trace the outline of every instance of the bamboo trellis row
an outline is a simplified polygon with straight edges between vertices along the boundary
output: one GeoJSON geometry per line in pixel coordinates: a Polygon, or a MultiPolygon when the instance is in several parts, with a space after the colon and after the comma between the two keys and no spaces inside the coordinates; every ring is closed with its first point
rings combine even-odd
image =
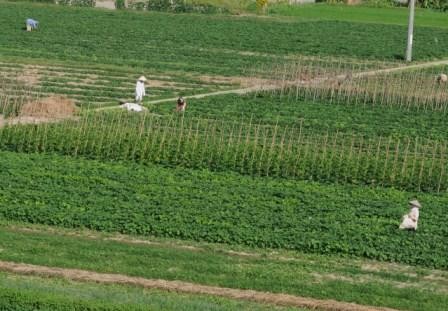
{"type": "Polygon", "coordinates": [[[131,161],[146,164],[156,163],[171,166],[180,166],[225,171],[232,171],[257,176],[268,176],[336,183],[363,184],[378,186],[391,186],[403,189],[440,192],[448,189],[446,142],[415,138],[398,139],[390,137],[380,137],[373,139],[366,139],[361,136],[337,133],[315,134],[304,131],[300,124],[295,127],[267,126],[251,122],[228,122],[198,119],[189,119],[176,116],[161,118],[153,115],[131,116],[124,112],[111,114],[89,113],[79,119],[50,124],[49,123],[16,126],[10,125],[0,129],[0,149],[24,152],[46,152],[97,159],[131,161]]]}
{"type": "Polygon", "coordinates": [[[325,100],[331,103],[338,103],[362,105],[377,105],[386,107],[397,106],[403,109],[432,110],[446,112],[448,107],[448,83],[439,83],[436,79],[442,68],[429,68],[389,72],[381,70],[381,66],[373,68],[360,64],[354,64],[350,67],[335,64],[327,65],[299,61],[293,64],[277,64],[270,69],[269,79],[262,80],[258,92],[269,92],[276,96],[317,101],[325,100]]]}

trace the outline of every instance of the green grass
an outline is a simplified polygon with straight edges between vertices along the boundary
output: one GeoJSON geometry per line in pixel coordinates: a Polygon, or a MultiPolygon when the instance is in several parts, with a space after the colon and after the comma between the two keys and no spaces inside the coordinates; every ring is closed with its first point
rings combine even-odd
{"type": "MultiPolygon", "coordinates": [[[[65,268],[76,268],[108,273],[117,273],[150,278],[185,281],[215,286],[266,291],[277,293],[287,293],[301,296],[352,302],[368,305],[383,306],[406,310],[441,311],[447,303],[446,288],[447,273],[428,269],[326,256],[308,255],[292,252],[250,249],[241,247],[234,249],[221,245],[198,243],[183,243],[173,240],[148,239],[144,237],[136,237],[140,242],[135,243],[132,237],[119,236],[83,231],[58,230],[54,228],[31,226],[22,230],[24,225],[17,224],[7,225],[3,223],[0,227],[0,259],[2,260],[65,268]],[[113,241],[117,237],[121,242],[113,241]],[[153,242],[148,245],[145,241],[153,242]]],[[[66,292],[75,298],[81,295],[87,299],[97,292],[99,299],[114,295],[113,301],[129,293],[131,299],[136,295],[140,298],[134,302],[140,303],[149,301],[156,305],[158,300],[176,302],[186,296],[180,295],[179,299],[172,295],[144,291],[137,289],[126,289],[120,294],[115,295],[117,288],[88,285],[64,285],[65,281],[54,281],[57,285],[56,295],[66,292]]],[[[189,296],[187,307],[204,302],[216,301],[226,306],[245,305],[245,304],[223,300],[206,299],[202,297],[189,296]]],[[[31,287],[39,291],[52,284],[43,283],[38,287],[34,281],[31,287]]],[[[0,288],[4,286],[5,280],[0,276],[0,288]]],[[[10,281],[6,281],[10,288],[17,289],[10,281]]]]}
{"type": "MultiPolygon", "coordinates": [[[[269,14],[273,15],[290,16],[299,18],[301,20],[333,20],[362,23],[388,24],[395,25],[403,25],[407,27],[409,10],[406,8],[386,8],[363,6],[332,5],[321,3],[323,4],[303,5],[293,6],[282,4],[272,4],[269,8],[269,14]]],[[[415,25],[423,27],[435,27],[448,28],[447,17],[446,13],[439,12],[428,9],[417,9],[415,15],[415,25]]]]}
{"type": "Polygon", "coordinates": [[[271,306],[204,295],[191,295],[174,293],[157,290],[150,290],[124,285],[106,285],[91,283],[83,283],[60,279],[56,279],[0,273],[0,310],[16,310],[27,311],[48,310],[57,311],[62,310],[129,311],[158,310],[162,311],[171,310],[175,311],[180,310],[184,311],[207,310],[219,311],[228,310],[294,310],[305,311],[305,309],[287,308],[271,306]]]}
{"type": "Polygon", "coordinates": [[[131,164],[108,163],[56,156],[18,154],[1,152],[0,165],[8,169],[0,170],[0,217],[11,220],[75,228],[84,227],[101,231],[118,232],[262,247],[292,249],[312,253],[339,254],[351,257],[363,257],[432,267],[447,268],[447,242],[448,232],[444,224],[448,198],[446,194],[434,195],[368,187],[328,185],[266,178],[252,178],[230,173],[213,173],[179,168],[170,169],[154,166],[147,167],[131,164]],[[407,210],[407,201],[415,196],[424,204],[417,233],[400,231],[398,227],[401,217],[407,210]]]}

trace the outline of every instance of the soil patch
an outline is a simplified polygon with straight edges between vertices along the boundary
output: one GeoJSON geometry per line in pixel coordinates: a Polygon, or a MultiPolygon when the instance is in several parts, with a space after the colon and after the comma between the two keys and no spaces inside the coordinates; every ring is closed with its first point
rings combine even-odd
{"type": "Polygon", "coordinates": [[[236,77],[216,76],[202,75],[198,77],[200,81],[208,84],[231,85],[239,85],[243,87],[253,87],[263,85],[271,84],[275,81],[253,77],[236,77]]]}
{"type": "Polygon", "coordinates": [[[24,72],[19,73],[16,80],[28,86],[34,86],[38,84],[40,80],[40,74],[39,74],[37,69],[35,68],[27,68],[22,71],[24,72]]]}
{"type": "Polygon", "coordinates": [[[26,117],[49,118],[55,118],[60,119],[69,118],[75,115],[77,111],[77,108],[73,100],[60,96],[51,96],[39,100],[27,103],[22,107],[20,113],[19,117],[26,117]]]}
{"type": "Polygon", "coordinates": [[[20,274],[26,274],[43,276],[48,277],[60,277],[77,281],[84,281],[113,284],[125,284],[177,292],[193,294],[204,294],[235,299],[247,300],[278,305],[300,307],[330,311],[396,311],[395,309],[366,306],[350,303],[341,302],[333,300],[325,300],[302,297],[284,294],[279,294],[249,290],[244,290],[203,285],[193,283],[178,281],[171,281],[156,279],[148,279],[117,274],[108,274],[76,269],[72,269],[56,268],[18,263],[0,261],[0,270],[20,274]]]}
{"type": "Polygon", "coordinates": [[[97,0],[95,4],[95,7],[98,8],[110,9],[114,10],[116,9],[115,5],[115,1],[113,0],[97,0]]]}

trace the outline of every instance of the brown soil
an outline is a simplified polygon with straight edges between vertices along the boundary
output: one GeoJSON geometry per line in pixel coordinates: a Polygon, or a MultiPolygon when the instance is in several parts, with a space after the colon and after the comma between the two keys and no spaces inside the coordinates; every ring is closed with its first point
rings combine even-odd
{"type": "Polygon", "coordinates": [[[21,82],[28,86],[33,86],[38,84],[40,80],[40,76],[37,69],[35,68],[27,68],[21,73],[17,76],[17,81],[21,82]]]}
{"type": "MultiPolygon", "coordinates": [[[[3,119],[5,118],[1,114],[0,116],[0,128],[6,125],[17,125],[32,124],[49,123],[53,123],[58,122],[63,119],[61,118],[57,119],[59,118],[38,117],[31,117],[27,116],[3,119]]],[[[77,117],[70,117],[70,119],[77,120],[77,117]]]]}
{"type": "Polygon", "coordinates": [[[256,78],[252,77],[237,77],[217,76],[201,75],[199,78],[200,81],[208,84],[233,85],[239,85],[243,87],[252,87],[256,86],[270,84],[274,82],[267,79],[256,78]]]}
{"type": "Polygon", "coordinates": [[[59,96],[52,96],[32,102],[26,103],[22,108],[20,112],[20,117],[27,117],[50,118],[54,118],[61,119],[68,118],[74,116],[77,111],[77,107],[72,100],[65,97],[59,96]]]}
{"type": "Polygon", "coordinates": [[[156,279],[148,279],[117,274],[108,274],[76,269],[66,269],[0,261],[0,270],[20,274],[36,275],[48,277],[60,277],[77,281],[87,281],[100,283],[117,284],[125,284],[170,291],[193,294],[204,294],[224,297],[234,299],[248,300],[263,303],[287,306],[302,307],[321,310],[332,311],[396,311],[395,309],[366,306],[332,300],[323,300],[296,296],[284,294],[279,294],[249,290],[244,290],[203,285],[179,281],[171,281],[156,279]]]}

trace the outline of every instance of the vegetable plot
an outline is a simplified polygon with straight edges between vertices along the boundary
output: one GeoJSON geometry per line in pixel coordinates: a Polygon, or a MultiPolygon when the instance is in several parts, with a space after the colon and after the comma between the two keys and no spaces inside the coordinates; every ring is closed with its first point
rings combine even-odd
{"type": "Polygon", "coordinates": [[[268,126],[262,124],[229,122],[201,119],[192,119],[175,116],[163,118],[149,114],[133,115],[126,112],[106,113],[87,113],[77,121],[70,120],[54,124],[44,124],[9,126],[0,129],[0,149],[21,152],[42,152],[78,156],[95,159],[120,160],[149,164],[154,163],[170,166],[180,165],[185,167],[204,168],[219,171],[229,170],[255,176],[273,176],[316,181],[361,184],[397,187],[403,189],[440,192],[448,188],[446,152],[447,147],[445,142],[418,138],[396,139],[392,137],[382,137],[367,139],[361,136],[330,133],[323,135],[305,131],[299,123],[298,127],[268,126]]]}
{"type": "Polygon", "coordinates": [[[0,170],[0,218],[11,220],[76,228],[81,227],[104,231],[160,236],[194,240],[262,247],[291,249],[306,252],[361,257],[447,269],[448,265],[448,232],[446,227],[448,199],[447,193],[437,195],[358,186],[328,185],[264,177],[255,178],[233,173],[213,173],[207,170],[175,169],[126,163],[101,162],[76,158],[35,154],[31,155],[1,152],[0,167],[8,168],[0,170]],[[407,209],[406,202],[415,195],[423,205],[418,231],[414,233],[398,230],[401,216],[407,209]]]}

